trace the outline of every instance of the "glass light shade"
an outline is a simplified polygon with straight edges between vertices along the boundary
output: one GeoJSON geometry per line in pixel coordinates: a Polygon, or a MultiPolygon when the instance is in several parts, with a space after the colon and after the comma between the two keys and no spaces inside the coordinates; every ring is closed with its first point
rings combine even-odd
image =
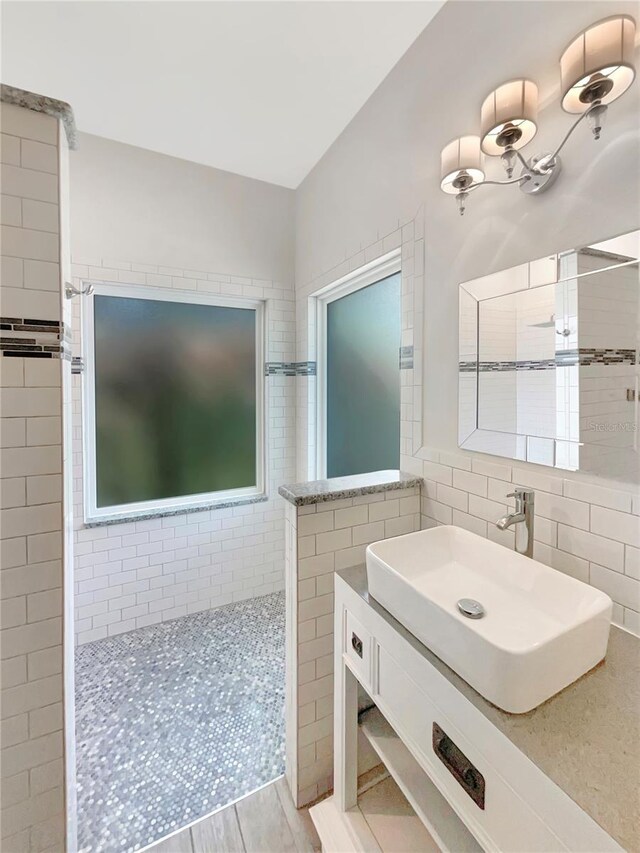
{"type": "Polygon", "coordinates": [[[481,166],[480,138],[476,136],[466,136],[454,140],[442,149],[441,156],[441,189],[446,193],[455,195],[466,187],[453,184],[458,179],[470,178],[473,184],[484,181],[485,176],[481,166]]]}
{"type": "Polygon", "coordinates": [[[538,91],[537,85],[531,81],[521,79],[508,82],[502,85],[488,96],[482,104],[481,117],[482,150],[488,155],[497,156],[502,154],[508,144],[515,149],[520,149],[534,138],[537,128],[537,113],[538,91]]]}
{"type": "Polygon", "coordinates": [[[582,113],[590,107],[596,95],[601,94],[597,99],[604,104],[608,104],[623,94],[633,81],[635,74],[633,57],[636,26],[634,20],[628,16],[617,16],[600,21],[580,33],[565,50],[560,59],[561,72],[562,108],[569,113],[582,113]]]}

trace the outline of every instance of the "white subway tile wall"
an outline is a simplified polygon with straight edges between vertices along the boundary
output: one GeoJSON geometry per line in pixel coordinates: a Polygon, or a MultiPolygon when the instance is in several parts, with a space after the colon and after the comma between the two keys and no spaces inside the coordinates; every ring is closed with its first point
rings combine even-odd
{"type": "MultiPolygon", "coordinates": [[[[506,494],[516,485],[531,487],[536,493],[536,558],[605,590],[614,600],[614,622],[637,634],[640,620],[640,580],[637,567],[637,552],[640,545],[640,495],[638,487],[617,487],[608,480],[579,474],[558,476],[555,470],[466,451],[451,452],[422,445],[422,348],[424,269],[424,218],[421,210],[414,218],[388,224],[370,242],[345,251],[346,260],[328,271],[318,271],[309,283],[297,283],[297,359],[316,358],[313,293],[396,246],[402,247],[402,277],[403,345],[414,345],[414,369],[400,371],[403,394],[400,469],[425,478],[422,493],[423,525],[458,524],[513,548],[513,531],[498,532],[493,523],[507,506],[506,494]],[[614,584],[616,572],[624,582],[614,584]]],[[[315,431],[317,381],[312,377],[299,380],[297,395],[297,430],[298,478],[313,478],[316,464],[315,431]]]]}
{"type": "MultiPolygon", "coordinates": [[[[316,270],[310,281],[296,284],[297,359],[317,359],[313,293],[400,245],[402,253],[402,346],[413,347],[413,368],[399,371],[402,389],[400,470],[425,478],[421,492],[421,525],[456,524],[513,549],[514,531],[498,531],[494,523],[514,502],[505,496],[518,484],[536,490],[535,557],[542,562],[604,590],[614,601],[613,621],[640,636],[640,496],[638,489],[618,488],[603,479],[587,481],[581,474],[558,476],[554,470],[466,451],[451,452],[423,445],[422,410],[422,379],[424,279],[424,215],[421,209],[413,219],[385,222],[369,244],[344,245],[343,261],[329,270],[316,270]]],[[[288,738],[289,781],[301,805],[331,786],[330,776],[322,776],[328,765],[309,745],[323,743],[316,705],[310,701],[298,710],[297,732],[307,725],[310,741],[304,743],[288,738]],[[303,774],[291,757],[296,753],[312,769],[303,774]],[[315,772],[317,781],[309,783],[315,772]]],[[[309,377],[298,380],[296,407],[298,479],[314,479],[316,466],[317,379],[309,377]]],[[[300,594],[310,594],[310,581],[338,568],[337,561],[311,550],[315,545],[299,534],[287,570],[295,573],[297,548],[297,567],[306,566],[307,578],[298,577],[300,594]]],[[[291,641],[293,649],[314,638],[312,625],[298,626],[298,638],[291,641]]],[[[385,527],[370,528],[366,542],[398,534],[384,521],[385,527]]],[[[298,686],[316,685],[313,689],[322,690],[322,679],[316,679],[298,686]]],[[[352,541],[355,546],[359,527],[352,528],[352,541]]],[[[307,667],[302,678],[310,676],[307,667]]],[[[369,525],[380,525],[370,518],[369,525]]]]}
{"type": "Polygon", "coordinates": [[[299,806],[312,801],[330,789],[332,784],[333,748],[334,572],[364,563],[367,545],[377,540],[420,530],[420,490],[416,487],[298,507],[286,504],[286,530],[288,575],[287,598],[288,649],[287,684],[287,778],[299,806]]]}
{"type": "MultiPolygon", "coordinates": [[[[65,824],[63,728],[63,586],[61,390],[62,362],[59,358],[43,359],[0,356],[1,415],[0,482],[0,581],[2,672],[2,718],[1,849],[8,851],[64,849],[65,824]]],[[[0,292],[1,315],[23,319],[61,320],[59,249],[58,122],[52,117],[3,103],[0,108],[2,123],[2,284],[0,292]]]]}
{"type": "MultiPolygon", "coordinates": [[[[615,364],[580,365],[579,405],[580,449],[580,464],[586,470],[604,476],[640,476],[640,461],[633,449],[638,437],[633,430],[612,432],[611,427],[629,420],[629,405],[625,398],[626,389],[635,387],[636,366],[630,360],[615,364]]],[[[614,273],[605,271],[597,272],[599,259],[582,252],[578,257],[578,271],[593,273],[581,281],[578,296],[580,322],[579,335],[581,348],[635,351],[637,346],[638,288],[637,267],[618,268],[614,273]]]]}
{"type": "MultiPolygon", "coordinates": [[[[73,376],[75,565],[76,642],[83,643],[252,597],[284,589],[284,526],[282,504],[276,488],[295,477],[295,377],[270,375],[266,380],[267,502],[93,527],[83,526],[82,375],[73,376]]],[[[79,288],[83,281],[106,281],[261,299],[267,302],[266,361],[293,362],[295,351],[295,321],[293,285],[200,271],[185,270],[109,259],[73,257],[73,283],[79,288]]],[[[73,344],[75,356],[82,356],[80,301],[73,300],[73,344]]]]}
{"type": "MultiPolygon", "coordinates": [[[[363,561],[367,543],[433,524],[454,523],[513,548],[513,531],[498,532],[493,522],[511,503],[505,495],[516,484],[536,489],[536,558],[604,590],[614,598],[614,622],[640,634],[640,497],[603,481],[591,484],[578,475],[560,477],[544,469],[464,452],[452,453],[422,446],[422,348],[424,281],[424,222],[420,212],[412,219],[387,221],[369,242],[345,247],[345,261],[297,286],[267,281],[102,258],[74,257],[73,280],[111,281],[268,300],[267,361],[316,360],[312,296],[319,289],[393,249],[402,248],[402,347],[413,348],[413,366],[401,371],[402,394],[401,469],[425,477],[420,507],[417,493],[378,495],[287,511],[285,524],[277,485],[295,479],[297,446],[298,479],[315,477],[316,377],[271,376],[267,381],[268,502],[90,528],[83,527],[81,376],[73,378],[76,641],[85,642],[279,589],[284,586],[285,528],[287,536],[288,616],[287,655],[296,679],[288,688],[287,773],[299,805],[316,798],[331,786],[332,720],[333,572],[363,561]]],[[[20,358],[0,358],[2,395],[2,644],[3,850],[61,847],[64,819],[62,720],[62,572],[60,368],[20,358]]],[[[2,314],[60,320],[58,128],[52,117],[2,104],[2,314]]],[[[74,355],[80,355],[80,300],[73,300],[74,355]]],[[[604,390],[595,367],[589,393],[604,390]]]]}
{"type": "Polygon", "coordinates": [[[425,477],[422,499],[422,526],[426,528],[439,524],[456,524],[513,548],[513,534],[507,531],[499,535],[494,523],[508,508],[513,509],[513,499],[505,497],[515,486],[526,486],[535,489],[534,557],[542,562],[604,590],[614,601],[613,622],[634,633],[638,633],[640,606],[640,517],[632,512],[633,492],[565,478],[530,468],[518,468],[486,461],[483,457],[467,454],[458,461],[450,454],[433,450],[430,455],[446,460],[446,464],[414,458],[401,459],[401,468],[425,477]],[[444,487],[433,478],[434,469],[440,476],[459,484],[456,490],[444,487]],[[488,493],[490,500],[479,498],[478,493],[488,493]],[[437,493],[439,503],[429,496],[437,493]],[[465,470],[469,463],[472,469],[471,474],[465,470]]]}

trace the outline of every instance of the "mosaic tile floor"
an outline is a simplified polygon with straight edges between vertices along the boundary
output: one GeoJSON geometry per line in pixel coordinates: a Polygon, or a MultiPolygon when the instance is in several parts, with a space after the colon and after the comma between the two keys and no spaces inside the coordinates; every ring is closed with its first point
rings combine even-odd
{"type": "Polygon", "coordinates": [[[277,593],[80,646],[76,651],[77,776],[79,844],[80,851],[119,853],[138,849],[265,784],[284,772],[284,692],[285,686],[284,593],[277,593]]]}

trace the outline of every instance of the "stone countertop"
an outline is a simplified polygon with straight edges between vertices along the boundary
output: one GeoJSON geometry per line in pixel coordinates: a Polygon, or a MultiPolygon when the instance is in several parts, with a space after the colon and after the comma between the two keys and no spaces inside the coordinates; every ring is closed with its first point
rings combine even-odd
{"type": "Polygon", "coordinates": [[[640,850],[640,639],[612,625],[606,659],[602,663],[538,707],[526,714],[514,715],[498,709],[480,695],[409,632],[368,594],[366,568],[359,566],[336,573],[442,674],[535,764],[627,851],[640,850]]]}
{"type": "Polygon", "coordinates": [[[70,105],[66,102],[8,85],[2,84],[0,88],[0,101],[9,103],[35,111],[42,112],[60,120],[65,129],[69,149],[77,149],[77,133],[73,111],[70,105]]]}
{"type": "Polygon", "coordinates": [[[279,487],[279,494],[296,507],[394,490],[399,490],[418,486],[422,483],[422,479],[413,475],[404,473],[398,470],[384,470],[370,473],[284,485],[279,487]]]}

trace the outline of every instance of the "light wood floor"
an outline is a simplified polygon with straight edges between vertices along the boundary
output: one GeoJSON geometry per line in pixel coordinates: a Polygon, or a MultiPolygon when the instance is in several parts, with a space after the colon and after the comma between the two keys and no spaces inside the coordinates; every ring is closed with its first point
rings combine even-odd
{"type": "Polygon", "coordinates": [[[382,851],[402,851],[402,853],[441,853],[440,849],[392,777],[388,777],[358,796],[358,806],[382,851]]]}
{"type": "Polygon", "coordinates": [[[148,853],[314,853],[322,848],[307,809],[296,810],[285,779],[281,778],[271,784],[204,819],[173,836],[147,849],[148,853]]]}

